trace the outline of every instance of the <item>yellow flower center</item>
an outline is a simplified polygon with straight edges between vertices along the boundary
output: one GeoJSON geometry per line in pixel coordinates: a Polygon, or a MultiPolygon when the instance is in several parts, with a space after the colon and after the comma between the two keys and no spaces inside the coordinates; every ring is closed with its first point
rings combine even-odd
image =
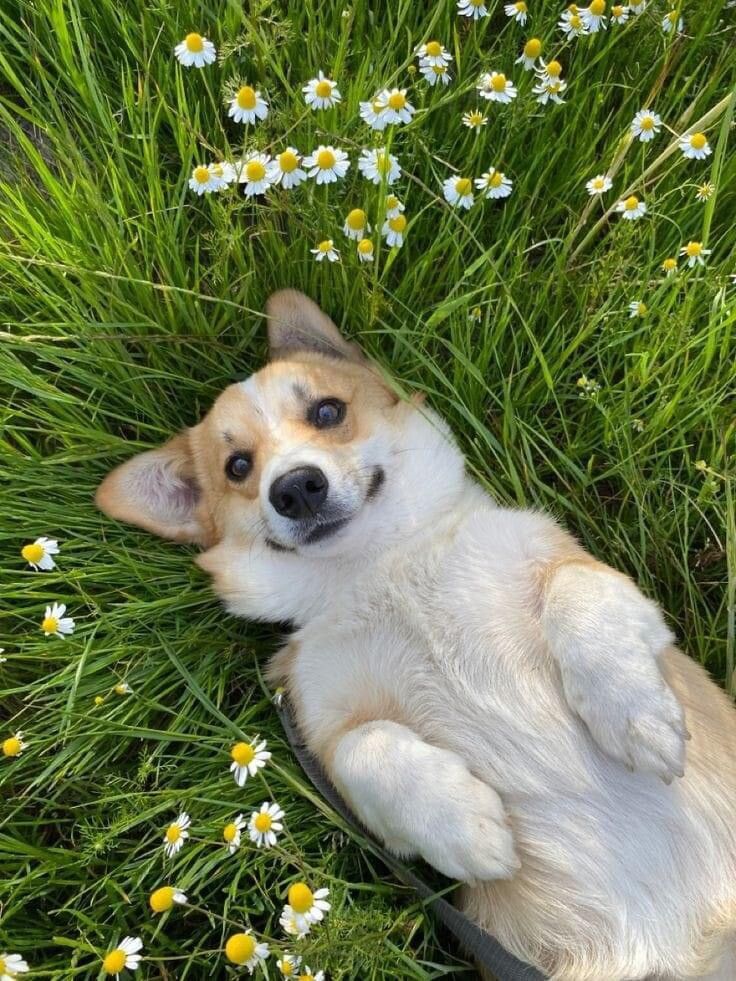
{"type": "Polygon", "coordinates": [[[431,41],[426,44],[426,54],[431,57],[439,57],[442,53],[442,46],[439,42],[435,41],[431,41]]]}
{"type": "Polygon", "coordinates": [[[6,972],[6,963],[4,959],[0,957],[0,976],[6,972]]]}
{"type": "Polygon", "coordinates": [[[390,219],[388,223],[391,230],[398,233],[402,233],[405,229],[407,225],[407,218],[402,214],[400,214],[395,217],[390,219]]]}
{"type": "Polygon", "coordinates": [[[373,242],[369,239],[362,239],[358,244],[357,248],[359,252],[364,255],[372,254],[374,249],[373,242]]]}
{"type": "Polygon", "coordinates": [[[346,223],[351,230],[362,230],[365,226],[367,218],[366,213],[361,209],[352,209],[347,216],[346,223]]]}
{"type": "Polygon", "coordinates": [[[254,760],[255,756],[255,751],[250,743],[240,742],[231,747],[231,757],[238,766],[246,766],[254,760]]]}
{"type": "Polygon", "coordinates": [[[654,121],[653,116],[647,115],[642,117],[640,121],[640,129],[648,131],[654,129],[654,121]]]}
{"type": "Polygon", "coordinates": [[[295,153],[290,150],[286,150],[279,155],[278,160],[280,168],[284,173],[289,173],[294,171],[298,165],[298,159],[295,153]]]}
{"type": "Polygon", "coordinates": [[[471,111],[468,115],[468,122],[473,126],[480,126],[485,118],[481,112],[477,111],[471,111]]]}
{"type": "Polygon", "coordinates": [[[204,47],[204,41],[201,35],[193,32],[188,34],[185,38],[185,45],[188,51],[192,53],[199,53],[203,51],[204,47]]]}
{"type": "Polygon", "coordinates": [[[622,16],[624,12],[624,7],[620,5],[614,5],[611,10],[612,16],[617,18],[622,16]]]}
{"type": "Polygon", "coordinates": [[[236,838],[238,833],[238,829],[235,823],[231,822],[226,825],[223,830],[223,839],[228,843],[232,843],[236,838]]]}
{"type": "Polygon", "coordinates": [[[647,313],[647,308],[644,303],[640,301],[637,305],[636,311],[638,316],[642,317],[647,313]]]}
{"type": "Polygon", "coordinates": [[[662,264],[662,268],[666,271],[673,271],[677,266],[677,260],[674,258],[666,258],[662,264]]]}
{"type": "Polygon", "coordinates": [[[150,895],[149,900],[151,908],[154,912],[159,913],[169,910],[173,907],[174,899],[174,891],[173,887],[168,886],[164,886],[157,889],[150,895]]]}
{"type": "Polygon", "coordinates": [[[233,964],[242,965],[251,959],[256,949],[256,941],[250,934],[244,933],[238,933],[231,936],[226,942],[225,951],[226,956],[233,964]]]}
{"type": "Polygon", "coordinates": [[[94,702],[95,706],[100,706],[104,704],[104,699],[103,697],[99,695],[95,697],[94,702]]]}
{"type": "Polygon", "coordinates": [[[578,12],[578,8],[576,4],[570,4],[568,7],[569,12],[573,14],[578,12]]]}
{"type": "Polygon", "coordinates": [[[572,27],[577,30],[581,29],[583,27],[583,23],[582,18],[576,14],[571,16],[569,22],[572,27]]]}
{"type": "Polygon", "coordinates": [[[604,14],[606,9],[606,5],[605,0],[591,0],[589,8],[590,13],[596,16],[600,16],[604,14]]]}
{"type": "Polygon", "coordinates": [[[116,949],[107,954],[103,961],[103,969],[108,973],[119,973],[125,967],[126,953],[121,949],[116,949]]]}
{"type": "Polygon", "coordinates": [[[268,813],[260,812],[256,817],[254,821],[254,826],[258,832],[264,833],[270,830],[272,825],[272,818],[268,813]]]}
{"type": "Polygon", "coordinates": [[[240,88],[236,97],[237,103],[240,108],[246,110],[251,110],[255,108],[257,99],[255,90],[250,86],[247,85],[240,88]]]}
{"type": "Polygon", "coordinates": [[[60,624],[56,617],[49,616],[44,618],[41,625],[42,631],[46,633],[56,633],[60,624]]]}
{"type": "Polygon", "coordinates": [[[561,64],[556,60],[552,60],[547,64],[546,68],[546,72],[549,76],[553,77],[557,77],[561,74],[562,68],[561,64]]]}
{"type": "Polygon", "coordinates": [[[210,174],[208,168],[204,166],[197,166],[194,171],[193,176],[196,182],[202,184],[206,183],[210,178],[210,174]]]}
{"type": "Polygon", "coordinates": [[[666,17],[673,25],[677,17],[677,12],[676,10],[672,10],[666,14],[666,17]]]}
{"type": "Polygon", "coordinates": [[[604,185],[604,179],[599,177],[593,180],[593,187],[598,190],[603,189],[604,185]]]}
{"type": "Polygon", "coordinates": [[[491,88],[496,92],[502,92],[506,89],[507,81],[506,77],[503,73],[499,73],[492,77],[491,84],[491,88]]]}
{"type": "Polygon", "coordinates": [[[289,961],[283,961],[279,962],[278,966],[281,973],[284,977],[292,977],[294,970],[294,965],[289,961]]]}
{"type": "Polygon", "coordinates": [[[470,2],[471,6],[478,7],[482,6],[484,4],[485,0],[470,0],[470,2]]]}
{"type": "Polygon", "coordinates": [[[407,101],[404,94],[400,92],[393,92],[388,99],[388,106],[395,110],[403,109],[407,101]]]}
{"type": "Polygon", "coordinates": [[[385,175],[389,173],[391,168],[391,158],[387,153],[381,152],[376,155],[376,168],[379,173],[385,175]]]}
{"type": "Polygon", "coordinates": [[[324,240],[319,243],[317,247],[319,251],[325,254],[329,253],[333,247],[333,240],[324,240]]]}
{"type": "Polygon", "coordinates": [[[306,884],[302,883],[296,883],[291,886],[288,891],[288,903],[294,911],[299,914],[303,914],[307,912],[312,908],[314,901],[314,897],[312,892],[306,884]]]}
{"type": "Polygon", "coordinates": [[[326,80],[317,81],[315,88],[316,95],[321,98],[328,98],[332,92],[332,85],[330,81],[326,80]]]}
{"type": "Polygon", "coordinates": [[[114,690],[118,695],[123,695],[128,693],[128,689],[126,683],[119,683],[115,685],[114,690]]]}
{"type": "Polygon", "coordinates": [[[537,58],[541,52],[542,46],[540,39],[536,38],[530,38],[524,46],[524,55],[529,58],[537,58]]]}
{"type": "Polygon", "coordinates": [[[3,754],[7,757],[14,757],[19,755],[22,749],[21,741],[16,735],[5,739],[2,745],[3,754]]]}
{"type": "Polygon", "coordinates": [[[255,160],[250,160],[246,166],[246,176],[248,181],[255,182],[261,181],[265,177],[266,171],[266,167],[261,161],[255,160]]]}
{"type": "Polygon", "coordinates": [[[447,69],[445,65],[438,64],[432,66],[432,71],[437,75],[442,75],[446,73],[447,69]]]}
{"type": "Polygon", "coordinates": [[[388,195],[386,199],[386,208],[389,210],[396,208],[400,203],[399,199],[394,195],[388,195]]]}
{"type": "Polygon", "coordinates": [[[706,146],[707,140],[705,134],[701,133],[693,133],[690,138],[690,144],[692,148],[699,150],[706,146]]]}
{"type": "Polygon", "coordinates": [[[170,844],[173,844],[179,841],[181,837],[181,830],[178,825],[172,823],[167,829],[165,833],[165,837],[170,844]]]}
{"type": "Polygon", "coordinates": [[[625,200],[625,209],[629,211],[633,211],[637,208],[639,204],[639,199],[635,196],[631,196],[625,200]]]}
{"type": "Polygon", "coordinates": [[[692,241],[687,243],[686,248],[686,254],[690,257],[696,257],[700,255],[702,251],[703,247],[701,242],[692,241]]]}
{"type": "Polygon", "coordinates": [[[499,187],[503,182],[503,174],[498,171],[494,171],[491,176],[488,182],[490,187],[495,188],[499,187]]]}
{"type": "Polygon", "coordinates": [[[461,196],[466,196],[472,191],[472,183],[470,179],[466,178],[461,178],[456,181],[455,186],[456,192],[461,196]]]}
{"type": "Polygon", "coordinates": [[[322,169],[329,169],[333,167],[336,161],[335,155],[331,150],[323,149],[317,154],[317,165],[322,169]]]}
{"type": "Polygon", "coordinates": [[[516,11],[520,13],[526,13],[528,8],[526,3],[520,0],[514,4],[516,11]]]}
{"type": "Polygon", "coordinates": [[[44,549],[38,542],[24,546],[21,552],[22,557],[28,562],[37,563],[44,557],[44,549]]]}
{"type": "Polygon", "coordinates": [[[222,178],[224,171],[223,167],[221,163],[214,163],[209,166],[213,177],[222,178]]]}

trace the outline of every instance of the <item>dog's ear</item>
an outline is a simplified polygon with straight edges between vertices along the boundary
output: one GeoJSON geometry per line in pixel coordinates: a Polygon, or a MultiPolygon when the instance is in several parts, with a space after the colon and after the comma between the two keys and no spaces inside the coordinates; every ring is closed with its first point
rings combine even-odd
{"type": "Polygon", "coordinates": [[[311,300],[299,291],[286,289],[271,294],[266,304],[270,353],[272,360],[281,359],[305,351],[316,352],[330,357],[362,363],[365,359],[358,346],[345,340],[331,319],[311,300]]]}
{"type": "Polygon", "coordinates": [[[195,477],[189,433],[185,430],[157,449],[139,454],[121,465],[107,475],[96,492],[95,503],[104,512],[114,518],[136,525],[164,538],[182,542],[202,543],[207,537],[196,514],[201,492],[195,477]]]}

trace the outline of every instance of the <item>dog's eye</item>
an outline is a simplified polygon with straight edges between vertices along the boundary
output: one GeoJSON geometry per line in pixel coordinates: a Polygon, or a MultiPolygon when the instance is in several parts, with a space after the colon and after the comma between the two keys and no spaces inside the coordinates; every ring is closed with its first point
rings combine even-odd
{"type": "Polygon", "coordinates": [[[245,479],[252,469],[252,455],[246,452],[236,452],[229,457],[225,465],[225,471],[227,476],[232,480],[239,482],[245,479]]]}
{"type": "Polygon", "coordinates": [[[310,408],[309,415],[309,421],[317,428],[328,428],[336,426],[343,421],[346,411],[346,404],[337,398],[329,398],[316,403],[310,408]]]}

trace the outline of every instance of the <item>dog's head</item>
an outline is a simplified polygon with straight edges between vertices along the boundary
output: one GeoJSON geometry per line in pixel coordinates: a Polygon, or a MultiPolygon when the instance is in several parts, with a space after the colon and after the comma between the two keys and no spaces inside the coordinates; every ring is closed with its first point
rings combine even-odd
{"type": "Polygon", "coordinates": [[[167,538],[209,547],[221,542],[239,548],[258,545],[278,551],[328,556],[366,547],[430,519],[456,488],[463,466],[442,422],[410,401],[401,400],[357,348],[345,340],[332,322],[314,303],[296,291],[284,290],[269,298],[267,311],[271,361],[245,381],[226,388],[200,423],[174,437],[161,448],[138,455],[111,472],[98,489],[96,503],[106,513],[167,538]]]}

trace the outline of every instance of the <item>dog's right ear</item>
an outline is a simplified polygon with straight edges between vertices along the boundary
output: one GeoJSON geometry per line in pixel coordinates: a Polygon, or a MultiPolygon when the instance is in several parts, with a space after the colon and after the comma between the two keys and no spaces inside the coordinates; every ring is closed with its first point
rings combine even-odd
{"type": "Polygon", "coordinates": [[[204,530],[196,514],[201,492],[195,476],[188,431],[184,431],[159,448],[139,454],[116,468],[103,480],[96,493],[95,502],[100,509],[111,517],[136,525],[164,538],[181,542],[202,543],[206,538],[204,530]]]}
{"type": "Polygon", "coordinates": [[[266,302],[266,313],[268,324],[268,334],[271,358],[275,360],[286,358],[302,352],[315,352],[329,357],[363,363],[365,359],[358,346],[345,340],[332,320],[320,308],[316,303],[297,290],[285,289],[272,294],[266,302]]]}

